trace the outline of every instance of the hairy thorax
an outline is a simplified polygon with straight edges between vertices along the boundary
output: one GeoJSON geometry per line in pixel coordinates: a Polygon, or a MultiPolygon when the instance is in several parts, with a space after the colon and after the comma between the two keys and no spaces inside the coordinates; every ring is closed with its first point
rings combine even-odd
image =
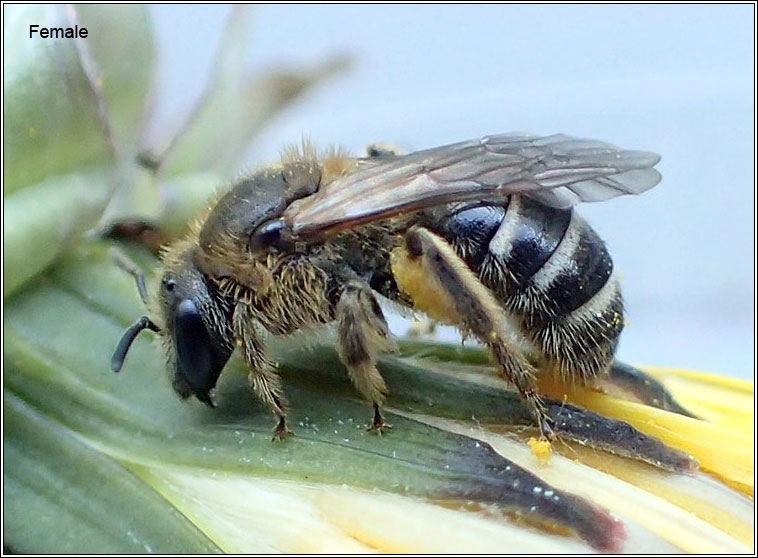
{"type": "Polygon", "coordinates": [[[236,278],[228,276],[219,278],[217,281],[221,290],[242,304],[246,305],[257,320],[265,329],[274,334],[282,335],[315,325],[328,323],[334,319],[332,305],[329,294],[330,288],[329,276],[320,268],[312,264],[308,258],[300,256],[285,256],[266,255],[263,263],[258,263],[256,270],[262,288],[252,288],[239,282],[236,278]]]}
{"type": "Polygon", "coordinates": [[[204,244],[200,242],[194,252],[194,262],[202,272],[212,280],[227,297],[246,306],[246,314],[252,317],[269,332],[279,335],[291,333],[299,329],[333,320],[333,312],[329,298],[330,279],[327,273],[312,262],[312,254],[251,254],[247,248],[247,238],[232,234],[217,235],[212,243],[204,244]]]}

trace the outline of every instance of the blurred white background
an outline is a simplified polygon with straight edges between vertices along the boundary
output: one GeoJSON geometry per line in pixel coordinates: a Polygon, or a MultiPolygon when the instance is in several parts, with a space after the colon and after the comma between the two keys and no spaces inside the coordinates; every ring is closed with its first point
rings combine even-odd
{"type": "MultiPolygon", "coordinates": [[[[606,241],[622,274],[629,324],[623,335],[618,356],[627,362],[706,370],[746,378],[754,376],[754,214],[755,210],[754,143],[754,5],[520,6],[322,6],[280,5],[258,7],[249,67],[263,69],[281,64],[308,65],[330,54],[349,53],[354,59],[352,70],[317,89],[275,120],[250,151],[250,165],[277,157],[281,146],[309,135],[320,144],[340,143],[359,153],[368,142],[389,141],[412,150],[505,131],[526,131],[545,135],[557,132],[600,139],[628,148],[660,152],[663,183],[641,197],[627,197],[579,208],[606,241]]],[[[202,88],[229,6],[152,6],[159,43],[161,66],[160,118],[167,123],[187,109],[202,88]]],[[[394,322],[393,331],[403,333],[407,326],[394,322]]]]}

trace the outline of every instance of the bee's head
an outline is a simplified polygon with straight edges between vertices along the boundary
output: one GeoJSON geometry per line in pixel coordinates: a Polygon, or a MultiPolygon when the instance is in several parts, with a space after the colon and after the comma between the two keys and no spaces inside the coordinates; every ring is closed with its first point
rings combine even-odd
{"type": "Polygon", "coordinates": [[[144,316],[125,332],[114,353],[111,364],[114,373],[120,371],[127,353],[133,341],[142,330],[149,329],[158,332],[165,352],[174,390],[183,398],[193,395],[210,406],[214,406],[213,393],[218,377],[233,351],[232,336],[230,330],[231,305],[197,268],[192,261],[192,249],[185,246],[178,245],[168,249],[163,258],[164,268],[155,296],[148,298],[141,274],[135,275],[143,300],[151,311],[152,317],[144,316]]]}

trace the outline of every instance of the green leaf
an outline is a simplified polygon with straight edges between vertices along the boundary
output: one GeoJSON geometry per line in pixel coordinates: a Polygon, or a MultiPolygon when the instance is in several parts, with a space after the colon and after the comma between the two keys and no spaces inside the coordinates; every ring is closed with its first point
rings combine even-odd
{"type": "MultiPolygon", "coordinates": [[[[132,473],[112,459],[86,445],[74,434],[13,395],[5,394],[4,399],[4,536],[16,552],[37,554],[86,553],[204,553],[219,552],[218,548],[191,523],[158,494],[132,473]]],[[[16,374],[12,366],[6,366],[5,374],[16,374]]]]}

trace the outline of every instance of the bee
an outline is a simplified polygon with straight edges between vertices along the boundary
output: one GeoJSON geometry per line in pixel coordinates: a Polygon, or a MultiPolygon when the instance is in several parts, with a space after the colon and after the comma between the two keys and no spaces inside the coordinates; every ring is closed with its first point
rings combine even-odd
{"type": "Polygon", "coordinates": [[[489,348],[500,377],[514,385],[534,416],[543,437],[551,440],[553,433],[536,385],[537,374],[555,374],[572,383],[589,384],[608,373],[624,322],[623,301],[608,249],[593,229],[572,209],[578,202],[597,202],[625,194],[639,194],[659,183],[658,154],[620,149],[610,144],[558,134],[544,137],[505,133],[405,154],[386,147],[371,147],[365,157],[351,157],[337,150],[319,156],[311,146],[285,151],[280,161],[241,180],[222,196],[188,235],[162,251],[159,288],[149,297],[142,280],[137,283],[150,312],[126,331],[113,356],[112,369],[119,372],[133,339],[146,328],[160,334],[175,392],[184,399],[193,396],[213,407],[216,380],[236,347],[247,364],[252,391],[276,416],[275,440],[287,436],[287,406],[280,379],[264,347],[265,334],[285,335],[321,324],[336,324],[338,354],[358,392],[374,407],[369,429],[380,432],[388,428],[381,411],[388,389],[376,366],[379,353],[392,347],[392,339],[378,298],[384,298],[456,327],[489,348]]]}

